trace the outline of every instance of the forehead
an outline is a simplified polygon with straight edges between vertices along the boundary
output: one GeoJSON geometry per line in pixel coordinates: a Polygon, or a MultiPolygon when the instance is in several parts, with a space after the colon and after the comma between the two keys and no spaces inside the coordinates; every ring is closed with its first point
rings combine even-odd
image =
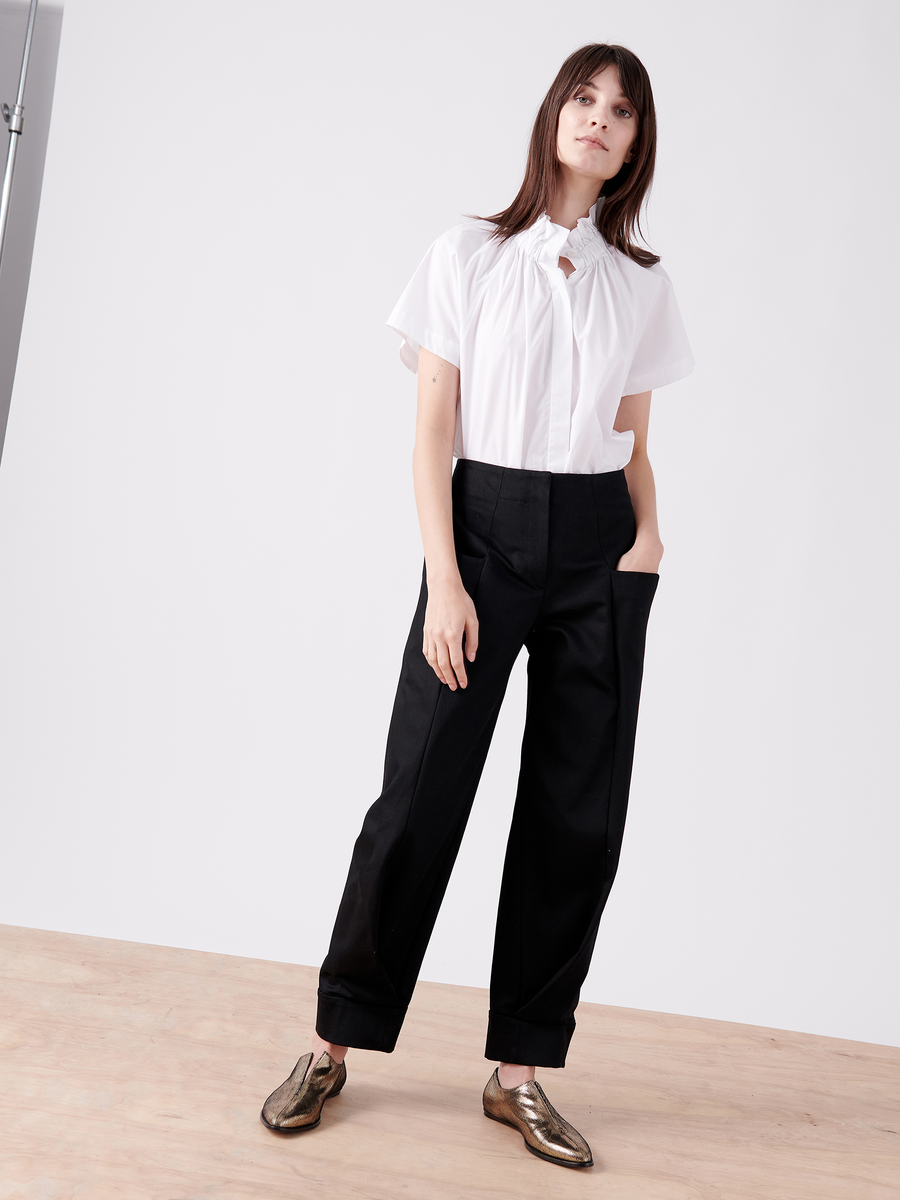
{"type": "Polygon", "coordinates": [[[620,80],[616,66],[612,64],[608,64],[588,79],[583,86],[593,87],[597,91],[616,92],[622,96],[620,80]]]}

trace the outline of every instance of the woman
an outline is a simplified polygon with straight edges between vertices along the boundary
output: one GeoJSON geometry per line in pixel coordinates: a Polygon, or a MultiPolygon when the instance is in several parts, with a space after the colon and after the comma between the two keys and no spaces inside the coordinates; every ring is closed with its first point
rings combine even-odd
{"type": "Polygon", "coordinates": [[[529,1151],[568,1168],[592,1165],[587,1141],[555,1111],[535,1078],[535,1068],[564,1066],[578,999],[618,861],[629,788],[647,621],[663,549],[658,533],[654,481],[646,450],[651,390],[689,374],[694,363],[668,277],[655,256],[630,241],[654,170],[656,126],[650,81],[640,60],[620,45],[588,45],[568,57],[537,113],[522,189],[506,211],[456,226],[433,242],[387,323],[402,335],[401,359],[419,375],[413,477],[425,557],[419,601],[407,642],[387,742],[383,792],[365,816],[321,975],[313,1046],[262,1108],[263,1123],[282,1132],[317,1126],[325,1100],[343,1088],[347,1047],[393,1051],[458,849],[510,673],[523,644],[528,648],[528,700],[517,795],[498,909],[486,1058],[500,1061],[483,1094],[484,1113],[519,1130],[529,1151]]]}

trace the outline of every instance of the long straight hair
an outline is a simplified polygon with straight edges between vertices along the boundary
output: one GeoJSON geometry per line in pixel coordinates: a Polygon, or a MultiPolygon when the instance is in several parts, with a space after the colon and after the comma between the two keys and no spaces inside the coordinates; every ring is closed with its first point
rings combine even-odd
{"type": "Polygon", "coordinates": [[[525,176],[517,195],[509,207],[485,219],[497,225],[492,237],[504,240],[530,227],[551,206],[558,184],[560,165],[557,153],[557,133],[561,109],[578,88],[607,66],[614,66],[617,70],[622,90],[636,111],[638,129],[631,149],[632,161],[624,164],[616,176],[605,182],[600,191],[603,201],[597,213],[597,228],[609,244],[642,266],[648,267],[659,261],[659,256],[634,244],[632,239],[636,231],[641,237],[640,212],[653,177],[657,137],[655,109],[649,76],[644,66],[633,52],[618,44],[589,44],[573,52],[564,62],[538,110],[530,140],[525,176]]]}

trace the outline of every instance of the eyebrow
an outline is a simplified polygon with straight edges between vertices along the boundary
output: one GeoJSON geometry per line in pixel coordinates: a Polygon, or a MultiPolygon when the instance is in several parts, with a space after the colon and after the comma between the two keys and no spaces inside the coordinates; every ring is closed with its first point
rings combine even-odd
{"type": "MultiPolygon", "coordinates": [[[[578,91],[584,88],[589,88],[595,92],[599,89],[589,80],[588,80],[578,85],[575,90],[578,91]]],[[[630,99],[621,92],[618,97],[615,98],[618,100],[624,100],[634,108],[634,104],[630,99]]]]}

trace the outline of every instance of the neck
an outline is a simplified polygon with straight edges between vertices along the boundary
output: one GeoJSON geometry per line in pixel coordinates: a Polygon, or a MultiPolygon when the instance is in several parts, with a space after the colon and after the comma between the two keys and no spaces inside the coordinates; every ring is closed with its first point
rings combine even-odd
{"type": "Polygon", "coordinates": [[[604,181],[573,174],[563,163],[560,167],[555,194],[547,212],[551,222],[573,230],[579,218],[588,217],[590,208],[596,201],[604,181]]]}

